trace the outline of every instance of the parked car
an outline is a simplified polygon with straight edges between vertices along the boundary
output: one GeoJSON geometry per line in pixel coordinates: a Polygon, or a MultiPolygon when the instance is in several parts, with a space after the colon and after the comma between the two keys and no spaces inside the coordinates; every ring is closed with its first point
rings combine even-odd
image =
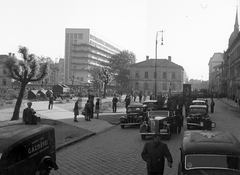
{"type": "Polygon", "coordinates": [[[140,127],[140,132],[142,140],[145,140],[147,136],[160,135],[169,139],[171,138],[171,121],[172,113],[168,108],[164,108],[160,110],[156,110],[148,111],[147,114],[146,119],[140,127]]]}
{"type": "Polygon", "coordinates": [[[50,170],[53,169],[57,170],[58,168],[56,161],[55,136],[55,132],[53,127],[48,125],[42,125],[40,124],[36,125],[32,125],[19,124],[6,126],[0,128],[0,175],[23,175],[42,174],[46,175],[50,174],[50,170]]]}
{"type": "Polygon", "coordinates": [[[193,100],[192,103],[192,105],[206,105],[206,101],[197,99],[198,100],[193,100]]]}
{"type": "Polygon", "coordinates": [[[126,114],[125,116],[121,116],[120,119],[120,125],[122,129],[126,126],[134,126],[142,124],[143,121],[146,114],[146,108],[142,105],[144,104],[138,103],[132,103],[134,104],[130,104],[127,108],[126,114]]]}
{"type": "Polygon", "coordinates": [[[183,139],[180,150],[181,152],[180,157],[180,161],[178,167],[178,175],[235,175],[240,174],[240,145],[239,141],[235,137],[235,136],[228,132],[222,131],[209,131],[197,130],[191,131],[187,130],[184,134],[183,139]]]}
{"type": "Polygon", "coordinates": [[[203,129],[207,129],[210,130],[216,126],[216,123],[212,122],[208,114],[208,109],[206,105],[190,105],[189,110],[188,116],[186,117],[187,125],[187,129],[190,129],[191,126],[199,127],[203,129]]]}
{"type": "Polygon", "coordinates": [[[151,110],[157,107],[157,100],[147,100],[143,102],[144,103],[142,104],[146,106],[147,110],[151,110]]]}

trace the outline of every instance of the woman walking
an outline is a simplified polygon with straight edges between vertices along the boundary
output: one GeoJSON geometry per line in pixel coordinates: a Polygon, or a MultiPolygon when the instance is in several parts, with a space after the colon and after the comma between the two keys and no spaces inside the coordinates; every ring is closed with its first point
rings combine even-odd
{"type": "Polygon", "coordinates": [[[75,103],[74,110],[74,122],[78,122],[77,117],[78,114],[79,116],[79,112],[78,99],[75,103]]]}

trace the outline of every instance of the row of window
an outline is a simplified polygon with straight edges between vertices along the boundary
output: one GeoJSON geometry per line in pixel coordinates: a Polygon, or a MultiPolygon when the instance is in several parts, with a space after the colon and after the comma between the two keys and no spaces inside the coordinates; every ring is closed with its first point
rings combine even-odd
{"type": "MultiPolygon", "coordinates": [[[[176,86],[174,82],[171,82],[169,88],[172,90],[176,90],[176,86]]],[[[141,89],[140,86],[139,82],[135,82],[135,86],[134,89],[136,90],[140,90],[141,89]]],[[[169,83],[162,83],[162,91],[163,90],[165,91],[168,90],[170,89],[167,89],[167,84],[169,83]]],[[[146,81],[143,85],[144,85],[143,89],[146,90],[152,90],[150,89],[149,89],[149,85],[146,81]]],[[[157,88],[161,89],[160,87],[157,88]]]]}
{"type": "MultiPolygon", "coordinates": [[[[163,79],[167,79],[167,72],[163,72],[163,76],[162,77],[163,79]]],[[[151,78],[149,76],[149,72],[145,72],[144,76],[145,74],[144,78],[151,78]]],[[[174,72],[172,72],[172,76],[171,79],[176,79],[176,73],[174,72]]],[[[135,73],[135,78],[140,78],[140,73],[138,72],[135,73]]],[[[156,72],[154,72],[154,77],[152,78],[156,78],[156,72]]]]}

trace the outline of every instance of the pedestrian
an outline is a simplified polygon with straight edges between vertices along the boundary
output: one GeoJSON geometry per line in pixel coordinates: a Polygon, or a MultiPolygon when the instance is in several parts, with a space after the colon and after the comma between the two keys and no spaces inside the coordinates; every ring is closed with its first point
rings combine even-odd
{"type": "Polygon", "coordinates": [[[36,112],[32,107],[32,102],[28,102],[27,105],[28,107],[23,110],[23,122],[25,122],[25,124],[29,124],[33,122],[33,118],[36,113],[36,112]]]}
{"type": "Polygon", "coordinates": [[[144,96],[144,100],[142,101],[146,101],[147,97],[147,93],[145,91],[144,96]]]}
{"type": "Polygon", "coordinates": [[[237,108],[238,103],[238,99],[236,97],[235,99],[235,108],[237,108]]]}
{"type": "Polygon", "coordinates": [[[134,103],[136,101],[137,93],[136,95],[136,91],[133,95],[134,99],[134,103]]]}
{"type": "Polygon", "coordinates": [[[150,175],[163,175],[164,171],[165,158],[167,159],[169,167],[172,168],[172,164],[173,162],[172,157],[167,145],[165,143],[161,142],[161,135],[156,135],[158,134],[154,135],[153,141],[145,143],[143,150],[141,154],[142,159],[146,162],[147,162],[147,174],[150,175]]]}
{"type": "Polygon", "coordinates": [[[116,113],[117,109],[118,98],[117,98],[115,94],[114,93],[114,98],[113,96],[112,102],[113,104],[112,105],[113,113],[116,113]]]}
{"type": "Polygon", "coordinates": [[[139,101],[141,104],[142,100],[142,92],[140,92],[139,95],[139,101]]]}
{"type": "Polygon", "coordinates": [[[77,117],[79,114],[79,104],[78,106],[79,102],[78,99],[75,103],[74,108],[74,122],[78,122],[77,117]]]}
{"type": "Polygon", "coordinates": [[[215,112],[214,111],[215,101],[214,103],[213,98],[211,98],[211,104],[210,105],[211,109],[211,113],[215,112]]]}
{"type": "Polygon", "coordinates": [[[131,98],[130,100],[130,96],[131,95],[127,94],[124,101],[125,102],[125,106],[126,110],[127,108],[130,104],[131,98]]]}
{"type": "Polygon", "coordinates": [[[90,97],[89,102],[91,111],[90,116],[90,118],[93,118],[94,108],[94,95],[90,95],[90,97]]]}
{"type": "Polygon", "coordinates": [[[99,117],[100,103],[100,99],[98,97],[95,105],[95,112],[97,116],[96,117],[97,120],[99,117]]]}
{"type": "Polygon", "coordinates": [[[91,109],[90,102],[88,99],[87,101],[84,108],[85,116],[85,120],[87,121],[91,121],[90,117],[91,113],[91,109]]]}
{"type": "Polygon", "coordinates": [[[52,109],[53,107],[53,96],[52,93],[49,97],[49,102],[48,109],[52,109]]]}

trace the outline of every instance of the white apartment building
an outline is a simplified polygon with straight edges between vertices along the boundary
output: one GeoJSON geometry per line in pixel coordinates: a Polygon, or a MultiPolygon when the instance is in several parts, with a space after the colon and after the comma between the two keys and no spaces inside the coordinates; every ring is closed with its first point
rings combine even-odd
{"type": "Polygon", "coordinates": [[[89,29],[66,28],[65,31],[65,48],[64,71],[64,79],[66,84],[71,84],[71,78],[74,74],[76,84],[77,83],[90,83],[90,73],[89,71],[91,67],[96,66],[102,66],[103,63],[108,61],[111,56],[120,52],[121,50],[117,48],[104,39],[99,36],[96,33],[89,29]]]}

